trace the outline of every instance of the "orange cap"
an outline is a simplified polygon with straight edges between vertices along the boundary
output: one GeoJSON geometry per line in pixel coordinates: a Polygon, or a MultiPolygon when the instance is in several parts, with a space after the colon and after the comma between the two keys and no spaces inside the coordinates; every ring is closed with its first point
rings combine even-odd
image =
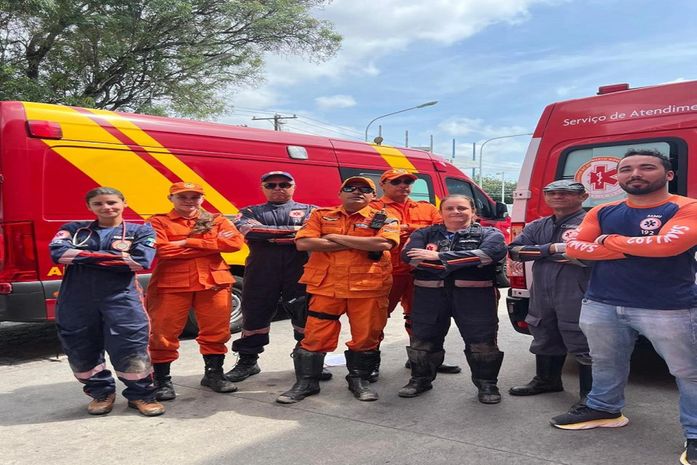
{"type": "Polygon", "coordinates": [[[354,183],[356,181],[360,181],[366,184],[371,187],[374,191],[376,191],[376,187],[374,182],[369,178],[367,177],[357,176],[353,176],[344,180],[341,186],[342,189],[345,186],[350,183],[354,183]]]}
{"type": "Polygon", "coordinates": [[[406,177],[415,180],[417,179],[417,176],[410,172],[405,169],[392,169],[384,172],[381,176],[380,181],[381,183],[402,177],[406,177]]]}
{"type": "Polygon", "coordinates": [[[194,183],[184,182],[177,182],[172,185],[169,190],[171,196],[183,192],[194,192],[204,194],[203,188],[199,185],[194,183]]]}

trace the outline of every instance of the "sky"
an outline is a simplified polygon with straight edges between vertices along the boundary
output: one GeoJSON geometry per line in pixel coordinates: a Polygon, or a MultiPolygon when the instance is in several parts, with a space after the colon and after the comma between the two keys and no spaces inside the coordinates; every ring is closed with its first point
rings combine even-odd
{"type": "MultiPolygon", "coordinates": [[[[254,88],[237,89],[226,97],[232,109],[217,121],[272,129],[272,122],[251,120],[279,114],[298,118],[285,120],[282,130],[344,139],[363,140],[367,124],[377,117],[435,100],[438,104],[381,118],[370,126],[369,139],[373,139],[382,125],[383,145],[405,146],[407,130],[409,146],[429,147],[432,136],[434,152],[451,159],[455,140],[454,163],[469,175],[474,142],[478,158],[482,144],[489,139],[533,132],[544,107],[553,102],[595,95],[598,86],[624,82],[636,87],[697,78],[697,2],[692,0],[425,0],[336,0],[314,12],[316,17],[331,21],[343,38],[342,47],[333,58],[318,65],[302,57],[267,55],[264,77],[254,88]]],[[[516,180],[531,136],[514,136],[486,142],[482,150],[483,175],[516,180]]]]}

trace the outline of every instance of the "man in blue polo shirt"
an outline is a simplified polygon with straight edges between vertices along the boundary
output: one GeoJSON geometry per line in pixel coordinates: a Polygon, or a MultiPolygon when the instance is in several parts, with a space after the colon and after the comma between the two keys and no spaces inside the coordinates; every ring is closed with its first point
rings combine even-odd
{"type": "Polygon", "coordinates": [[[641,334],[649,339],[676,379],[680,394],[680,418],[686,440],[686,447],[680,458],[682,464],[697,464],[697,286],[695,282],[697,242],[697,200],[670,194],[667,183],[675,177],[670,161],[657,151],[631,149],[618,164],[617,179],[628,199],[595,207],[587,214],[579,228],[577,238],[566,244],[566,254],[572,258],[596,261],[582,307],[580,325],[588,340],[592,359],[593,385],[585,403],[551,419],[552,426],[563,429],[576,430],[600,427],[621,427],[629,422],[621,411],[624,406],[624,389],[630,369],[630,359],[637,336],[641,334]]]}

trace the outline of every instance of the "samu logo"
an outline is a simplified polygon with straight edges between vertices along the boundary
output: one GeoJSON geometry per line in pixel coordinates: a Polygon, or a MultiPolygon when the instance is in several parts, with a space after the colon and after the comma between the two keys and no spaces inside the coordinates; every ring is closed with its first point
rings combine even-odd
{"type": "Polygon", "coordinates": [[[655,231],[661,227],[662,223],[660,219],[655,217],[648,217],[641,221],[639,226],[642,230],[642,234],[647,235],[653,235],[655,231]]]}

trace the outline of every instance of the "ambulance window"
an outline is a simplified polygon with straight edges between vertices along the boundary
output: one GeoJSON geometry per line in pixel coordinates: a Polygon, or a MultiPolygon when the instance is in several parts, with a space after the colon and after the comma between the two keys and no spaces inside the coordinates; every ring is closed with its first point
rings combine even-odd
{"type": "Polygon", "coordinates": [[[413,200],[418,201],[424,201],[429,202],[430,200],[429,188],[428,184],[425,179],[419,177],[414,183],[412,187],[412,191],[410,196],[413,200]]]}
{"type": "MultiPolygon", "coordinates": [[[[671,141],[658,140],[629,143],[624,141],[620,144],[589,147],[582,147],[569,149],[562,153],[560,164],[560,175],[557,179],[573,179],[583,183],[589,193],[589,197],[583,206],[589,208],[603,203],[615,201],[625,198],[626,194],[619,185],[616,178],[616,168],[619,161],[629,149],[647,149],[656,150],[670,158],[675,162],[679,145],[671,141]]],[[[677,181],[669,186],[672,193],[677,191],[677,181]]]]}
{"type": "MultiPolygon", "coordinates": [[[[422,173],[413,173],[418,177],[413,186],[410,198],[416,201],[426,201],[435,204],[435,197],[432,180],[430,175],[422,173]]],[[[380,177],[384,171],[377,170],[354,168],[340,168],[340,171],[342,180],[354,176],[360,176],[367,177],[373,180],[377,188],[377,197],[384,195],[380,185],[380,177]]]]}
{"type": "Polygon", "coordinates": [[[473,190],[471,184],[465,181],[460,179],[452,178],[448,177],[446,180],[446,187],[448,194],[456,194],[465,195],[474,198],[473,190]]]}
{"type": "Polygon", "coordinates": [[[474,200],[478,215],[485,218],[493,218],[494,216],[489,199],[476,187],[473,187],[470,183],[460,179],[447,177],[446,180],[446,188],[449,194],[459,194],[468,196],[474,200]]]}

